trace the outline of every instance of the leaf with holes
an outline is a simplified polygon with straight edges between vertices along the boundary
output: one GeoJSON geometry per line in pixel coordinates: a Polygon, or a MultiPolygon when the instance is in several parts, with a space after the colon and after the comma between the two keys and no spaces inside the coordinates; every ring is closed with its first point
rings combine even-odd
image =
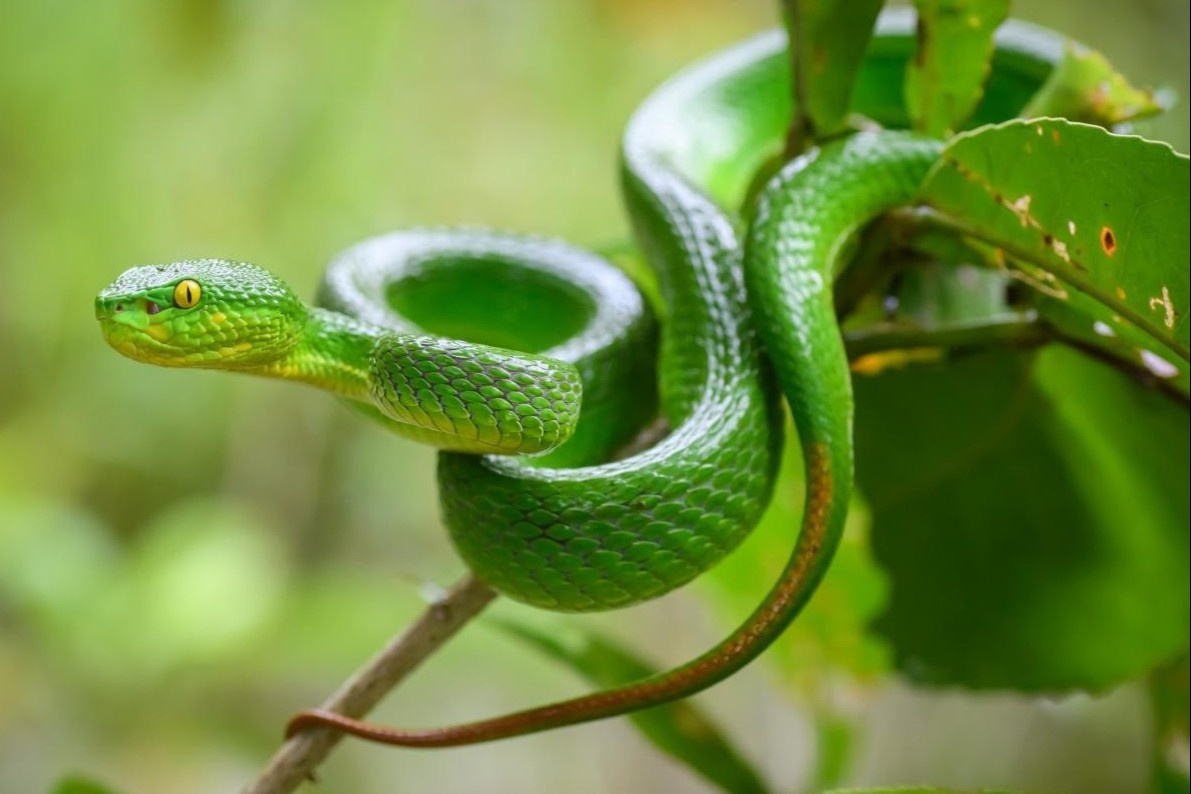
{"type": "Polygon", "coordinates": [[[1186,315],[1191,299],[1188,268],[1191,160],[1164,144],[1111,133],[1098,127],[1053,119],[1009,122],[964,133],[952,139],[922,188],[922,200],[941,214],[943,223],[1000,248],[1012,274],[1046,295],[1076,304],[1076,292],[1088,297],[1077,302],[1087,315],[1086,326],[1101,321],[1111,334],[1132,325],[1149,340],[1150,371],[1159,378],[1172,378],[1188,365],[1191,331],[1186,315]]]}
{"type": "Polygon", "coordinates": [[[915,0],[918,17],[918,51],[906,70],[905,95],[914,128],[934,136],[943,136],[960,127],[979,104],[988,75],[994,46],[993,35],[998,26],[1006,19],[1009,9],[1009,0],[915,0]]]}
{"type": "Polygon", "coordinates": [[[1137,374],[1144,380],[1157,385],[1184,403],[1191,399],[1191,367],[1173,365],[1169,360],[1151,351],[1154,346],[1152,338],[1133,323],[1110,313],[1092,297],[1082,293],[1071,291],[1059,297],[1039,292],[1033,296],[1032,306],[1047,326],[1065,342],[1095,357],[1105,359],[1137,374]]]}

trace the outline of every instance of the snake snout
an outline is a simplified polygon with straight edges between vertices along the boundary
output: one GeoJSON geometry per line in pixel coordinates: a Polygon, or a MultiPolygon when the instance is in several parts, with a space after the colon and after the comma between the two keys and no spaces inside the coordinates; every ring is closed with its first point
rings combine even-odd
{"type": "Polygon", "coordinates": [[[97,320],[104,321],[113,319],[115,316],[124,313],[129,307],[129,300],[120,297],[112,298],[106,298],[102,296],[98,296],[95,300],[95,315],[97,320]]]}
{"type": "Polygon", "coordinates": [[[95,299],[95,314],[105,333],[109,333],[119,326],[127,326],[141,330],[145,328],[148,323],[148,318],[144,311],[142,306],[138,306],[136,299],[125,296],[105,296],[101,295],[95,299]]]}

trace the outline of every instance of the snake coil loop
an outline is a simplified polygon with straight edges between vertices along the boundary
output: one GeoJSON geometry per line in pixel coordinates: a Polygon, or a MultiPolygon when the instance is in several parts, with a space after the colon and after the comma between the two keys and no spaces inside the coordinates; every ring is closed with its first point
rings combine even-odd
{"type": "MultiPolygon", "coordinates": [[[[753,529],[771,497],[780,457],[783,416],[773,374],[791,409],[806,465],[806,506],[796,545],[777,583],[740,627],[706,654],[661,675],[560,703],[454,727],[413,731],[379,727],[327,712],[302,712],[289,724],[290,733],[327,724],[374,741],[410,746],[448,746],[504,738],[621,714],[691,695],[735,672],[761,653],[802,609],[825,573],[843,530],[852,483],[851,381],[831,296],[838,256],[855,232],[880,213],[911,201],[942,144],[901,132],[861,132],[788,164],[763,188],[746,235],[737,213],[752,179],[782,139],[791,110],[784,37],[771,33],[726,50],[666,83],[637,111],[625,132],[621,159],[624,194],[638,244],[655,273],[666,308],[658,352],[655,319],[631,283],[608,262],[561,243],[475,231],[439,230],[402,232],[363,242],[338,257],[328,269],[317,307],[307,308],[281,282],[252,265],[203,260],[129,270],[99,296],[95,307],[109,342],[121,352],[150,363],[235,370],[302,381],[333,391],[398,433],[443,448],[438,470],[443,514],[456,546],[476,576],[502,593],[543,608],[576,611],[616,608],[666,593],[712,566],[753,529]],[[658,444],[623,459],[610,459],[654,414],[656,403],[671,430],[658,444]],[[468,296],[472,312],[459,312],[458,296],[468,296]],[[577,425],[579,382],[584,392],[582,418],[577,425]]],[[[1036,29],[1013,23],[1001,28],[989,95],[1022,102],[1051,70],[1061,44],[1036,29]]],[[[886,14],[859,80],[858,97],[872,96],[865,83],[884,70],[902,67],[915,46],[910,17],[886,14]]],[[[885,100],[859,109],[891,127],[902,121],[885,100]]]]}

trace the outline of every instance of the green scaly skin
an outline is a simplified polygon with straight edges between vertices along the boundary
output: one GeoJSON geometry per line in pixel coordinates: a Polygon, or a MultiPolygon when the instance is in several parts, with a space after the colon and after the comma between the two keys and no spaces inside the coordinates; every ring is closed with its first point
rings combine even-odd
{"type": "Polygon", "coordinates": [[[106,338],[117,351],[137,360],[163,366],[221,369],[306,382],[374,408],[391,419],[395,430],[442,447],[475,453],[528,454],[551,450],[571,436],[579,416],[580,375],[572,365],[549,358],[416,333],[416,329],[384,327],[321,308],[307,308],[284,283],[256,265],[215,260],[190,260],[162,266],[141,266],[126,271],[96,298],[96,313],[106,338]],[[174,304],[174,286],[187,278],[198,283],[202,291],[198,304],[187,309],[174,304]]]}
{"type": "MultiPolygon", "coordinates": [[[[289,732],[326,724],[375,741],[406,746],[448,746],[494,740],[617,715],[691,695],[734,673],[762,652],[802,609],[825,572],[842,532],[852,481],[850,377],[831,299],[831,285],[845,244],[862,224],[889,208],[909,203],[941,145],[902,133],[862,133],[789,163],[762,191],[746,247],[736,214],[756,170],[779,149],[790,114],[787,64],[781,37],[770,34],[728,50],[669,82],[641,107],[626,131],[622,154],[623,189],[639,243],[656,272],[667,308],[658,375],[661,409],[672,431],[659,444],[624,460],[603,462],[647,417],[640,400],[642,350],[651,350],[651,321],[644,309],[614,332],[588,302],[601,300],[582,285],[567,299],[564,286],[583,254],[558,244],[474,232],[410,232],[368,241],[342,255],[329,269],[317,309],[306,309],[285,286],[255,267],[208,261],[130,270],[101,295],[96,307],[108,339],[121,352],[149,363],[231,369],[309,382],[343,395],[395,430],[452,451],[440,456],[441,503],[454,542],[477,577],[506,595],[550,609],[586,610],[619,607],[668,592],[714,564],[751,530],[769,501],[779,459],[781,416],[760,351],[766,346],[799,431],[807,470],[806,507],[798,542],[778,582],[742,626],[709,652],[678,668],[622,687],[489,720],[429,730],[387,729],[326,712],[303,712],[290,723],[289,732]],[[448,274],[461,265],[493,277],[512,272],[512,284],[554,279],[555,296],[588,320],[571,338],[523,346],[546,355],[524,355],[427,336],[397,310],[418,305],[401,294],[450,295],[442,304],[477,303],[475,323],[492,310],[490,289],[467,292],[475,273],[451,287],[448,274]],[[457,453],[543,451],[564,441],[572,426],[575,373],[554,359],[573,361],[586,389],[584,416],[572,441],[538,461],[457,453]],[[182,277],[199,280],[212,305],[145,315],[146,301],[162,301],[182,277]],[[553,418],[525,426],[534,412],[513,407],[547,402],[553,418]],[[617,376],[605,375],[625,355],[632,362],[617,376]],[[491,415],[467,412],[484,401],[491,415]],[[145,332],[168,319],[169,332],[145,332]],[[488,391],[468,380],[479,372],[488,391]],[[228,315],[216,328],[212,312],[228,315]]],[[[1012,116],[1048,72],[1059,47],[1032,29],[1011,26],[1001,40],[984,114],[1012,116]]],[[[903,110],[865,88],[890,68],[900,69],[914,47],[907,18],[885,17],[858,85],[859,111],[890,125],[904,124],[903,110]]],[[[509,328],[447,319],[451,333],[489,342],[509,328]]],[[[580,270],[604,267],[587,258],[580,270]]]]}

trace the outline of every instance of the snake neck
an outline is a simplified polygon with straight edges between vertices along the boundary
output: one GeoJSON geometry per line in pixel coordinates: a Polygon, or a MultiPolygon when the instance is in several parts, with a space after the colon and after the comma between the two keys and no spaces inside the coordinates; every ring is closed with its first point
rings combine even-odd
{"type": "Polygon", "coordinates": [[[370,401],[370,354],[380,334],[376,328],[338,313],[319,308],[311,308],[299,340],[287,354],[277,361],[265,366],[259,374],[305,383],[353,400],[370,401]]]}

